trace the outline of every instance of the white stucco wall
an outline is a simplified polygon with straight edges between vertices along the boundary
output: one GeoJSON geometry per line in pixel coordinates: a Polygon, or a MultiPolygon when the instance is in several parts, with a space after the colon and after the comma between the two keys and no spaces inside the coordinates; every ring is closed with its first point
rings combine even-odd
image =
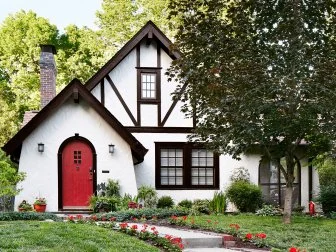
{"type": "Polygon", "coordinates": [[[98,84],[91,92],[95,97],[95,98],[101,102],[101,84],[98,84]]]}
{"type": "Polygon", "coordinates": [[[157,42],[153,41],[148,45],[146,45],[146,41],[142,41],[140,45],[140,67],[157,67],[157,48],[156,43],[157,42]]]}
{"type": "Polygon", "coordinates": [[[23,142],[19,170],[27,173],[26,179],[19,185],[24,190],[16,197],[15,204],[15,208],[23,200],[33,203],[36,197],[44,197],[48,200],[47,211],[58,211],[58,164],[57,155],[59,148],[63,141],[77,133],[81,136],[88,139],[94,145],[97,155],[97,183],[105,182],[109,178],[120,180],[121,188],[121,193],[128,193],[135,195],[137,192],[134,169],[130,147],[99,115],[82,100],[80,98],[80,103],[76,104],[70,100],[64,104],[52,115],[35,129],[23,142]],[[37,151],[37,144],[40,142],[44,143],[45,150],[42,154],[37,151]],[[112,155],[108,151],[108,144],[115,144],[115,151],[112,155]],[[102,170],[109,170],[111,173],[102,173],[102,170]]]}

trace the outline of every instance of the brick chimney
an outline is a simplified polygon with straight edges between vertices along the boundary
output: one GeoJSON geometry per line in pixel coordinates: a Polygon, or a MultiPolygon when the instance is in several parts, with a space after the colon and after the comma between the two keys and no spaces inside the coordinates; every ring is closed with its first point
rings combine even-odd
{"type": "Polygon", "coordinates": [[[56,50],[54,46],[52,45],[40,45],[41,49],[40,62],[40,89],[41,109],[43,109],[56,95],[56,79],[57,71],[54,56],[55,53],[56,55],[56,50]]]}

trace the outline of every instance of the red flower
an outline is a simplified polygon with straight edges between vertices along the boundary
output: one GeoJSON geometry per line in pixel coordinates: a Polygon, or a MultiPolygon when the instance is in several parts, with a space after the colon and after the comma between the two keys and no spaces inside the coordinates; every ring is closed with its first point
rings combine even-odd
{"type": "Polygon", "coordinates": [[[133,221],[137,221],[138,219],[135,217],[132,218],[133,221]]]}
{"type": "Polygon", "coordinates": [[[102,221],[106,221],[106,217],[103,216],[101,219],[102,221]]]}
{"type": "Polygon", "coordinates": [[[182,216],[182,218],[185,222],[187,218],[187,216],[182,216]]]}
{"type": "Polygon", "coordinates": [[[171,240],[172,238],[172,236],[167,234],[165,236],[166,239],[171,240]]]}
{"type": "Polygon", "coordinates": [[[151,230],[154,231],[156,230],[156,227],[151,227],[151,230]]]}
{"type": "Polygon", "coordinates": [[[128,227],[128,223],[120,223],[119,225],[121,229],[126,229],[128,227]]]}
{"type": "Polygon", "coordinates": [[[267,237],[265,233],[258,233],[260,234],[256,234],[256,237],[263,239],[265,239],[267,237]]]}
{"type": "Polygon", "coordinates": [[[211,223],[211,220],[208,219],[207,222],[210,223],[211,223]]]}
{"type": "Polygon", "coordinates": [[[79,220],[83,219],[83,215],[78,214],[77,216],[76,214],[77,219],[79,220]]]}
{"type": "Polygon", "coordinates": [[[131,229],[136,230],[138,229],[138,226],[137,225],[133,225],[132,224],[131,229]]]}
{"type": "Polygon", "coordinates": [[[70,215],[69,217],[68,215],[68,220],[73,221],[74,220],[74,216],[70,215]]]}
{"type": "Polygon", "coordinates": [[[96,215],[92,215],[91,218],[92,220],[96,221],[97,220],[97,216],[96,215]]]}
{"type": "Polygon", "coordinates": [[[253,237],[254,236],[250,233],[247,233],[245,237],[246,239],[251,240],[253,237]]]}
{"type": "Polygon", "coordinates": [[[300,249],[293,247],[292,246],[289,250],[289,252],[300,252],[300,249]]]}
{"type": "Polygon", "coordinates": [[[158,231],[156,230],[154,231],[153,232],[154,235],[158,235],[158,231]]]}
{"type": "Polygon", "coordinates": [[[181,250],[184,249],[184,245],[181,243],[178,244],[178,245],[181,250]]]}
{"type": "Polygon", "coordinates": [[[116,221],[116,217],[112,217],[111,216],[110,221],[116,221]]]}
{"type": "Polygon", "coordinates": [[[173,216],[172,214],[171,219],[176,220],[178,219],[178,217],[174,215],[173,216]]]}

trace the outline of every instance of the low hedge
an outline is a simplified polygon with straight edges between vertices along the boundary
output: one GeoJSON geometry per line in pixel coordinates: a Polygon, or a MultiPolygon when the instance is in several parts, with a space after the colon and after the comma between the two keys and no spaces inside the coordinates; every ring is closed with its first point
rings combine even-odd
{"type": "Polygon", "coordinates": [[[122,222],[120,221],[132,220],[132,218],[142,219],[140,218],[153,219],[151,218],[155,217],[158,219],[162,219],[170,217],[173,215],[177,216],[181,216],[188,215],[189,211],[185,209],[158,209],[144,208],[142,209],[134,209],[119,211],[100,214],[96,214],[96,215],[99,219],[104,218],[109,219],[113,217],[115,217],[117,221],[122,222]]]}
{"type": "Polygon", "coordinates": [[[0,221],[7,221],[26,220],[43,220],[50,219],[56,221],[58,221],[62,219],[58,217],[57,216],[57,215],[50,213],[45,213],[27,212],[0,212],[0,221]]]}

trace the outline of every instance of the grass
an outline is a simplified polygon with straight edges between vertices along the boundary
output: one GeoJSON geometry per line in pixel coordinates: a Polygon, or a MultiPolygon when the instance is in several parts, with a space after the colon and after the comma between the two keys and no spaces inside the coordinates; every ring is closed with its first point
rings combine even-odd
{"type": "Polygon", "coordinates": [[[11,222],[0,222],[0,251],[87,251],[133,251],[131,252],[140,251],[158,251],[160,250],[136,238],[108,229],[92,225],[80,225],[71,223],[55,222],[23,221],[15,221],[11,222]]]}
{"type": "Polygon", "coordinates": [[[312,218],[307,216],[293,216],[292,224],[288,225],[283,224],[280,217],[267,217],[252,215],[242,215],[213,215],[195,216],[195,224],[205,227],[209,227],[213,228],[218,227],[228,229],[229,224],[236,223],[240,225],[240,231],[244,234],[251,232],[252,234],[263,232],[267,234],[266,244],[273,248],[281,249],[281,251],[287,251],[291,246],[303,248],[308,252],[318,251],[329,252],[336,251],[336,243],[335,239],[336,235],[336,220],[316,218],[312,218]],[[218,220],[218,225],[213,223],[218,220]],[[209,225],[208,220],[212,220],[209,225]]]}

